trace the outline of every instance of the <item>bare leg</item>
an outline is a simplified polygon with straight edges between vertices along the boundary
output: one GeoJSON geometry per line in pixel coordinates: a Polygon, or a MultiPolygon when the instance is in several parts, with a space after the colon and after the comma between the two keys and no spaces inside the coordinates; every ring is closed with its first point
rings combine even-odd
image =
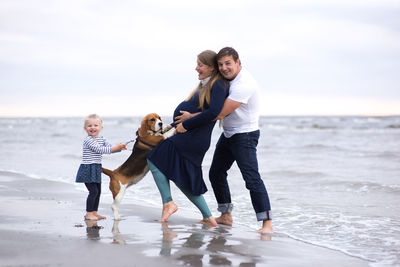
{"type": "Polygon", "coordinates": [[[212,227],[216,227],[217,226],[217,222],[213,216],[209,216],[211,217],[205,218],[201,221],[200,222],[206,225],[208,225],[212,227]]]}
{"type": "Polygon", "coordinates": [[[264,220],[262,226],[263,227],[256,232],[264,234],[267,233],[273,233],[272,222],[272,220],[264,220]]]}
{"type": "Polygon", "coordinates": [[[166,222],[170,216],[178,210],[178,208],[176,204],[172,201],[170,201],[168,202],[163,204],[162,217],[160,221],[161,222],[166,222]]]}
{"type": "Polygon", "coordinates": [[[216,222],[219,224],[228,225],[228,226],[232,226],[233,222],[232,215],[229,211],[228,213],[222,213],[221,216],[216,218],[216,222]]]}

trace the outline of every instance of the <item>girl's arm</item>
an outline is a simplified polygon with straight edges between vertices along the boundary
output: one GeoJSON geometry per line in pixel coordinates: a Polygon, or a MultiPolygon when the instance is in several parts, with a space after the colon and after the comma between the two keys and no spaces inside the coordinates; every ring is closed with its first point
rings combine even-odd
{"type": "Polygon", "coordinates": [[[104,145],[107,146],[111,146],[111,152],[111,153],[120,152],[121,150],[125,150],[127,149],[126,146],[126,142],[125,144],[123,143],[119,143],[113,146],[112,147],[111,145],[105,138],[104,141],[104,145]]]}
{"type": "Polygon", "coordinates": [[[126,144],[122,143],[119,143],[111,147],[111,151],[112,153],[121,151],[122,150],[126,150],[127,148],[126,149],[126,144]]]}
{"type": "Polygon", "coordinates": [[[126,149],[126,145],[121,143],[118,144],[114,146],[111,146],[105,139],[104,141],[104,145],[100,145],[94,138],[89,138],[91,139],[87,139],[84,141],[84,145],[88,147],[91,150],[97,153],[102,154],[110,154],[113,152],[119,151],[125,149],[126,149]]]}

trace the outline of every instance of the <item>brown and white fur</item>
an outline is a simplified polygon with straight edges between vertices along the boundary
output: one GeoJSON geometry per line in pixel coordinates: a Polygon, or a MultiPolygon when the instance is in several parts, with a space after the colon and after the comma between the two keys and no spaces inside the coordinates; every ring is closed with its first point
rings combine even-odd
{"type": "Polygon", "coordinates": [[[136,131],[137,138],[129,158],[120,166],[116,169],[112,171],[102,167],[102,172],[110,177],[109,189],[111,190],[114,200],[112,206],[115,220],[121,220],[118,210],[120,204],[128,187],[139,182],[148,173],[149,169],[147,163],[147,156],[152,149],[158,144],[165,139],[162,133],[163,126],[162,121],[159,115],[155,113],[152,113],[145,116],[142,121],[140,128],[136,131]]]}

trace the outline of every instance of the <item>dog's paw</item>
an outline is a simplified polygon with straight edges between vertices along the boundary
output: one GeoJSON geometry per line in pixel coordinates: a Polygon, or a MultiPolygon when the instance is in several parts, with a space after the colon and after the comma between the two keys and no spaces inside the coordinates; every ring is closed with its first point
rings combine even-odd
{"type": "Polygon", "coordinates": [[[175,128],[172,128],[167,131],[163,133],[164,138],[166,139],[174,135],[174,132],[175,128]]]}

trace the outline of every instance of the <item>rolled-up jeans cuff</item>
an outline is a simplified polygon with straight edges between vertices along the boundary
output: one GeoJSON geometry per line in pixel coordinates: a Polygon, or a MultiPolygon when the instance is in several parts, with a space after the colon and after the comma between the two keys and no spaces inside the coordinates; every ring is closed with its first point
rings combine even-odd
{"type": "Polygon", "coordinates": [[[268,211],[267,211],[256,213],[257,220],[259,221],[272,220],[272,215],[270,210],[268,211]]]}
{"type": "Polygon", "coordinates": [[[228,213],[232,212],[233,208],[233,204],[231,203],[224,203],[222,204],[218,204],[218,208],[217,210],[222,213],[228,213]]]}

